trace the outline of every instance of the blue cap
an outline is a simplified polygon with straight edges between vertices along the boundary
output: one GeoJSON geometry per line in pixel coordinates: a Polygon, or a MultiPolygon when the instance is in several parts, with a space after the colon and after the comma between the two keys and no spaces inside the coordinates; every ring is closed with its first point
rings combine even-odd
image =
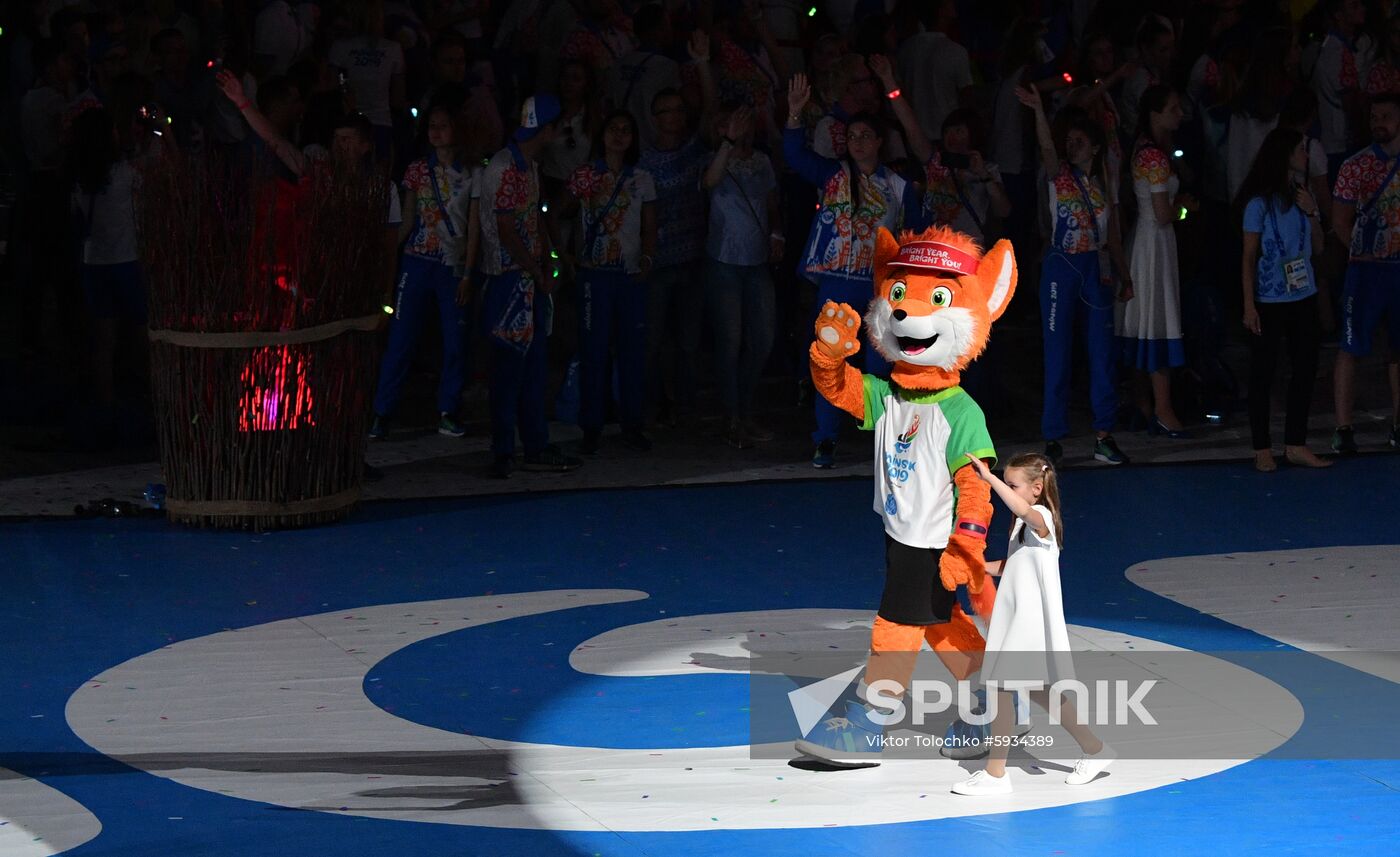
{"type": "Polygon", "coordinates": [[[526,99],[522,106],[519,126],[514,133],[514,138],[518,141],[527,141],[536,136],[542,128],[558,119],[562,111],[557,97],[549,94],[538,94],[526,99]]]}

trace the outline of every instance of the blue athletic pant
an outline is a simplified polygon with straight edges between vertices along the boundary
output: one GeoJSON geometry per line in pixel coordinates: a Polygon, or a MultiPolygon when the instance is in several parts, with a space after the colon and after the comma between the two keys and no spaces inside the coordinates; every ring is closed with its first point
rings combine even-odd
{"type": "MultiPolygon", "coordinates": [[[[822,308],[828,300],[848,304],[864,317],[873,296],[873,281],[869,278],[862,280],[851,280],[842,278],[824,277],[817,282],[817,292],[812,320],[813,326],[822,308]]],[[[811,438],[815,444],[836,440],[844,412],[832,405],[818,393],[814,398],[814,408],[817,427],[811,438]]],[[[866,373],[887,377],[891,366],[870,343],[862,324],[861,349],[853,360],[862,361],[866,373]]],[[[815,336],[810,327],[808,336],[815,336]]]]}
{"type": "Polygon", "coordinates": [[[580,427],[587,431],[599,431],[603,426],[609,390],[608,377],[608,358],[610,345],[614,351],[619,391],[619,418],[624,431],[642,429],[647,337],[647,286],[625,272],[585,269],[580,272],[581,299],[580,312],[580,427]]]}
{"type": "Polygon", "coordinates": [[[534,336],[525,353],[490,336],[490,327],[500,320],[520,279],[519,271],[488,277],[484,290],[481,315],[492,357],[489,384],[493,455],[514,456],[516,430],[518,424],[525,455],[538,455],[548,443],[548,425],[545,408],[548,362],[548,339],[545,328],[548,321],[548,298],[536,293],[534,307],[534,336]]]}
{"type": "Polygon", "coordinates": [[[1044,397],[1042,432],[1044,440],[1057,440],[1069,434],[1067,413],[1076,318],[1083,317],[1090,373],[1090,394],[1093,413],[1093,428],[1097,431],[1110,431],[1114,424],[1118,405],[1114,358],[1114,296],[1112,284],[1100,282],[1099,257],[1097,251],[1069,254],[1052,250],[1043,262],[1040,293],[1044,356],[1044,397]]]}
{"type": "Polygon", "coordinates": [[[432,304],[436,301],[440,318],[443,344],[443,363],[437,395],[438,412],[455,414],[465,377],[466,307],[456,305],[458,279],[449,267],[437,261],[406,255],[402,259],[396,290],[394,313],[390,326],[388,346],[382,361],[374,403],[374,412],[381,416],[391,415],[397,406],[422,326],[432,304]]]}
{"type": "Polygon", "coordinates": [[[1400,354],[1400,263],[1384,261],[1354,261],[1348,264],[1345,276],[1342,297],[1342,323],[1341,350],[1358,357],[1365,357],[1371,353],[1374,331],[1385,321],[1391,355],[1400,354]]]}

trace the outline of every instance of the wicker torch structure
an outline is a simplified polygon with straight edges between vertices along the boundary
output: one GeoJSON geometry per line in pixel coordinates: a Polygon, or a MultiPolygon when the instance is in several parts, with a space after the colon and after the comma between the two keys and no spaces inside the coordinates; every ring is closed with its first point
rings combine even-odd
{"type": "Polygon", "coordinates": [[[317,168],[296,181],[251,170],[245,162],[173,157],[143,175],[138,214],[148,290],[152,390],[170,520],[191,525],[267,529],[323,524],[348,515],[360,497],[366,434],[389,253],[385,238],[388,183],[380,177],[317,168]]]}

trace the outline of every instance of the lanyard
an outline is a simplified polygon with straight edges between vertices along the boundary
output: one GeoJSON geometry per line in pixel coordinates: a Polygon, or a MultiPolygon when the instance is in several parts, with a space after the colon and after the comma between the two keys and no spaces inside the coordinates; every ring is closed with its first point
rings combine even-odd
{"type": "Polygon", "coordinates": [[[986,232],[981,218],[965,194],[955,168],[947,168],[957,196],[963,209],[967,211],[977,228],[979,235],[986,232]]]}
{"type": "MultiPolygon", "coordinates": [[[[450,237],[456,238],[457,234],[452,219],[447,210],[441,195],[437,178],[437,168],[439,164],[435,151],[429,158],[429,178],[436,204],[446,226],[450,237]]],[[[460,172],[460,166],[457,162],[451,166],[460,172]]],[[[444,177],[448,177],[446,166],[443,170],[444,177]]]]}
{"type": "Polygon", "coordinates": [[[743,186],[738,179],[731,171],[727,164],[725,170],[726,177],[730,179],[738,190],[760,231],[766,231],[767,227],[764,219],[760,217],[756,207],[750,198],[743,186]]]}
{"type": "MultiPolygon", "coordinates": [[[[583,244],[585,251],[591,255],[593,251],[593,246],[602,227],[603,221],[612,208],[623,186],[632,177],[632,167],[627,166],[615,181],[611,195],[605,205],[595,213],[588,226],[583,244]]],[[[593,166],[596,171],[607,174],[608,170],[605,162],[601,161],[593,166]]]]}
{"type": "MultiPolygon", "coordinates": [[[[1361,210],[1361,215],[1368,217],[1384,192],[1389,186],[1400,166],[1400,157],[1391,159],[1392,163],[1391,168],[1370,199],[1361,210]]],[[[1373,155],[1382,161],[1386,160],[1384,151],[1379,146],[1373,146],[1373,155]]]]}
{"type": "Polygon", "coordinates": [[[1096,249],[1100,243],[1100,232],[1097,211],[1090,194],[1079,174],[1073,167],[1069,166],[1069,170],[1087,207],[1094,236],[1096,249]]]}
{"type": "Polygon", "coordinates": [[[1306,219],[1299,208],[1295,204],[1294,209],[1300,222],[1299,235],[1300,246],[1295,254],[1290,254],[1278,228],[1278,220],[1273,198],[1269,198],[1266,202],[1267,219],[1270,224],[1273,235],[1281,253],[1286,257],[1292,255],[1302,255],[1306,246],[1306,233],[1307,226],[1306,219]]]}
{"type": "MultiPolygon", "coordinates": [[[[847,202],[850,206],[850,216],[853,224],[857,216],[857,210],[852,189],[855,182],[863,182],[862,189],[869,187],[872,191],[878,191],[880,199],[879,217],[882,221],[891,208],[893,185],[885,179],[885,166],[879,165],[868,177],[842,163],[841,168],[848,175],[847,202]]],[[[871,205],[871,200],[862,192],[862,209],[874,213],[875,209],[871,205]]]]}

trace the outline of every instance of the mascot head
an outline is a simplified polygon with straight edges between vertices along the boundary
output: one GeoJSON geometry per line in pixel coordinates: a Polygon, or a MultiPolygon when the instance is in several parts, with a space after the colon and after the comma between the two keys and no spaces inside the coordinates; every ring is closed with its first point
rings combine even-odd
{"type": "Polygon", "coordinates": [[[1008,306],[1018,279],[1012,244],[1003,239],[984,255],[971,237],[937,225],[920,233],[904,232],[899,240],[881,227],[875,251],[875,296],[864,319],[871,344],[893,365],[891,379],[904,389],[933,390],[958,385],[961,370],[984,351],[992,324],[1008,306]]]}

